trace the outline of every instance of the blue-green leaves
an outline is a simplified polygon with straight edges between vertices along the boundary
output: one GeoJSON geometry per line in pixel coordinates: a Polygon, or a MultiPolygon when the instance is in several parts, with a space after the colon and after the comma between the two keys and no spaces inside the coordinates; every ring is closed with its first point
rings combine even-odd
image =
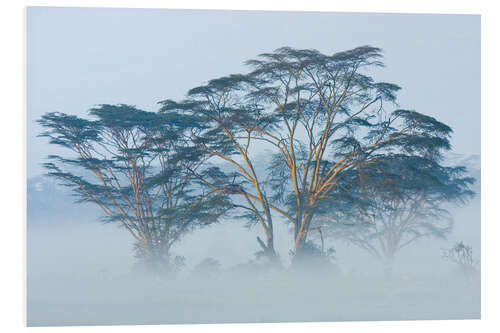
{"type": "Polygon", "coordinates": [[[145,253],[168,261],[168,249],[187,232],[199,226],[215,222],[229,207],[224,196],[212,192],[193,179],[192,171],[197,169],[205,159],[204,154],[191,140],[194,131],[205,128],[196,115],[188,115],[169,110],[157,113],[141,110],[133,106],[121,104],[115,105],[104,104],[89,110],[90,119],[59,113],[47,113],[38,122],[46,129],[41,135],[50,139],[50,143],[67,148],[63,156],[49,155],[50,162],[45,164],[49,175],[56,178],[63,184],[72,188],[79,202],[90,202],[100,206],[106,222],[117,223],[128,230],[138,243],[138,253],[145,253]]]}

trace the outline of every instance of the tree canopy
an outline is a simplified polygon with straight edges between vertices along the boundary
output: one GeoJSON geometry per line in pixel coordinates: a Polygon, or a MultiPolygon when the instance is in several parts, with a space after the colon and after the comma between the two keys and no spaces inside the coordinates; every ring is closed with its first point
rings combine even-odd
{"type": "Polygon", "coordinates": [[[210,190],[195,181],[188,169],[194,170],[201,166],[205,158],[190,142],[189,135],[193,130],[202,128],[197,118],[180,114],[147,112],[128,105],[102,105],[90,110],[91,120],[61,113],[47,113],[38,121],[45,129],[41,136],[50,138],[50,143],[69,149],[70,156],[49,156],[50,162],[45,164],[49,174],[74,190],[79,202],[93,202],[101,208],[107,222],[117,223],[126,228],[136,241],[137,255],[153,266],[167,266],[171,246],[193,228],[215,222],[229,208],[225,197],[210,190]]]}
{"type": "MultiPolygon", "coordinates": [[[[308,232],[315,217],[320,215],[321,207],[339,199],[337,190],[343,178],[353,171],[380,161],[402,158],[420,158],[439,163],[443,151],[450,149],[451,128],[432,117],[410,110],[398,109],[395,96],[400,87],[396,84],[376,81],[370,74],[373,68],[383,67],[381,49],[369,46],[363,46],[351,50],[328,55],[309,49],[304,50],[285,47],[246,62],[251,69],[247,74],[236,74],[212,80],[205,85],[189,90],[186,100],[179,102],[168,100],[161,102],[163,112],[173,111],[202,118],[207,127],[196,138],[196,143],[204,148],[206,152],[234,166],[236,176],[241,179],[238,193],[244,195],[257,220],[261,221],[266,234],[272,232],[272,213],[278,213],[293,225],[295,243],[293,251],[295,255],[306,242],[308,232]],[[255,164],[251,152],[257,149],[267,149],[273,158],[269,168],[270,177],[261,180],[255,172],[255,164]]],[[[349,193],[339,200],[352,200],[349,193]]]]}
{"type": "MultiPolygon", "coordinates": [[[[390,155],[374,163],[361,167],[352,172],[350,179],[344,181],[344,186],[349,186],[351,195],[356,192],[356,197],[340,209],[325,211],[324,219],[316,222],[326,229],[327,235],[336,239],[344,240],[365,250],[386,265],[386,269],[390,272],[394,258],[400,249],[423,237],[431,236],[441,238],[445,238],[452,228],[453,220],[445,206],[452,204],[464,204],[475,195],[469,187],[475,180],[467,175],[464,167],[449,167],[441,165],[435,160],[418,156],[390,155]]],[[[336,193],[337,197],[343,197],[343,193],[336,193]]]]}

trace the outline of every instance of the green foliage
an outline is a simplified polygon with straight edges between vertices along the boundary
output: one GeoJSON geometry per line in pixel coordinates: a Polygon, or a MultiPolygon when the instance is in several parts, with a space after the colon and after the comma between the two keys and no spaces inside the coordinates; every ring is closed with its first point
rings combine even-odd
{"type": "MultiPolygon", "coordinates": [[[[392,259],[400,249],[423,237],[432,237],[445,238],[452,228],[452,218],[444,206],[451,203],[464,204],[475,195],[470,188],[475,179],[467,176],[467,170],[463,167],[447,167],[440,164],[434,159],[400,154],[381,156],[371,164],[361,166],[352,173],[349,185],[357,191],[349,190],[350,194],[357,193],[357,197],[348,205],[333,212],[326,211],[322,222],[326,224],[329,235],[356,245],[364,249],[379,259],[387,261],[392,259]]],[[[338,193],[334,200],[343,195],[338,193]]]]}
{"type": "Polygon", "coordinates": [[[170,112],[158,113],[144,111],[128,105],[102,105],[89,111],[93,121],[60,113],[47,113],[38,122],[46,129],[41,136],[50,138],[50,143],[67,148],[68,156],[49,156],[50,162],[45,164],[49,174],[74,190],[79,202],[93,202],[103,210],[105,221],[119,224],[127,229],[137,241],[137,254],[149,261],[163,261],[168,264],[168,249],[186,233],[198,227],[215,222],[225,213],[229,206],[225,197],[206,189],[194,180],[190,170],[196,170],[204,161],[204,154],[191,143],[190,136],[192,132],[203,128],[197,117],[170,112]]]}
{"type": "Polygon", "coordinates": [[[401,200],[415,199],[424,192],[429,208],[427,215],[444,216],[437,203],[466,200],[471,194],[468,188],[472,180],[464,176],[461,168],[445,168],[440,164],[443,153],[451,148],[450,142],[451,128],[432,117],[414,111],[397,109],[397,92],[401,89],[397,84],[377,81],[369,75],[371,68],[383,66],[381,48],[363,46],[327,56],[316,50],[284,47],[245,62],[252,69],[246,74],[231,75],[212,80],[205,85],[191,89],[187,95],[187,99],[178,103],[170,100],[162,101],[162,112],[177,112],[200,118],[207,127],[201,130],[194,142],[208,154],[231,166],[234,171],[229,175],[218,172],[216,179],[205,178],[212,185],[228,195],[245,195],[249,205],[235,205],[244,210],[242,215],[254,225],[260,220],[268,237],[272,236],[271,210],[279,213],[294,225],[297,249],[305,245],[309,226],[326,215],[343,220],[374,215],[389,208],[382,199],[401,200]],[[259,177],[253,172],[257,163],[249,153],[258,146],[270,147],[272,157],[266,178],[259,177]],[[380,180],[367,185],[366,179],[380,180]]]}

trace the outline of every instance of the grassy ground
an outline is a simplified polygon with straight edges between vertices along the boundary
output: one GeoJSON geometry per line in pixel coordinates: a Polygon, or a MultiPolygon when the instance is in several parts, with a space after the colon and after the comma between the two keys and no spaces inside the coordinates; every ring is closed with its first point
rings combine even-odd
{"type": "Polygon", "coordinates": [[[55,279],[38,279],[28,284],[28,326],[69,325],[155,324],[267,322],[336,321],[446,319],[480,319],[480,281],[467,281],[459,277],[401,277],[383,278],[324,273],[304,274],[292,276],[286,272],[270,274],[234,273],[196,279],[188,276],[165,280],[127,276],[86,278],[70,277],[55,279]]]}

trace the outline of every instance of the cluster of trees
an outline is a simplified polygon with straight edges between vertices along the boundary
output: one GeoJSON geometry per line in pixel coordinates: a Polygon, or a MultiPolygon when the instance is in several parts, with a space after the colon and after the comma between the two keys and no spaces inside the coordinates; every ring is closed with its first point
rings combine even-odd
{"type": "Polygon", "coordinates": [[[190,90],[183,101],[163,100],[158,112],[143,111],[129,105],[102,105],[90,110],[90,119],[59,113],[47,113],[38,121],[46,130],[40,135],[72,152],[71,156],[49,156],[48,173],[74,189],[80,200],[98,204],[109,222],[122,224],[136,240],[137,254],[149,267],[168,269],[171,247],[186,233],[230,215],[246,221],[246,225],[259,225],[264,236],[256,238],[262,250],[260,254],[279,264],[279,256],[274,245],[275,222],[285,220],[293,231],[293,264],[308,260],[311,249],[325,250],[316,245],[318,235],[345,239],[359,246],[385,262],[390,262],[399,249],[426,235],[443,236],[451,229],[451,221],[443,205],[447,203],[464,203],[473,196],[470,186],[475,179],[467,177],[465,167],[443,166],[443,153],[451,149],[449,141],[452,129],[434,118],[417,112],[398,108],[396,94],[400,87],[393,83],[377,82],[370,74],[374,67],[383,67],[380,48],[363,46],[328,56],[315,50],[302,50],[285,47],[248,61],[249,73],[222,77],[190,90]],[[261,159],[263,150],[269,158],[261,159]]]}

